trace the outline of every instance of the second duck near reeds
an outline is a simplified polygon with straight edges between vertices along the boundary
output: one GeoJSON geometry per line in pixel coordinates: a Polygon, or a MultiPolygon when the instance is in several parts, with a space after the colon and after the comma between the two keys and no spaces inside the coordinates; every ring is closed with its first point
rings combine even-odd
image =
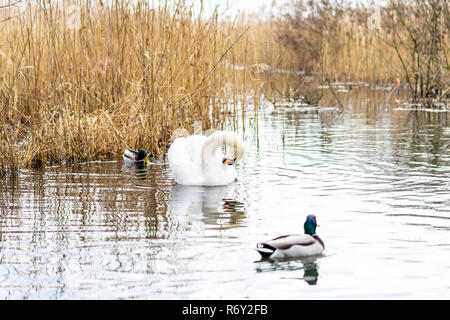
{"type": "Polygon", "coordinates": [[[133,163],[137,164],[141,163],[142,164],[146,163],[145,164],[149,163],[148,157],[148,153],[144,150],[142,149],[137,151],[129,149],[125,149],[124,151],[123,158],[124,162],[129,163],[133,163]]]}

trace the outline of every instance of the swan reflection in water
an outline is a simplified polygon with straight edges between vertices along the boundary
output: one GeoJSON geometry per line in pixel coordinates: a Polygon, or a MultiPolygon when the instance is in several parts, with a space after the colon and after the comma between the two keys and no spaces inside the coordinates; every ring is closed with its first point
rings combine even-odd
{"type": "Polygon", "coordinates": [[[303,276],[295,279],[301,279],[310,285],[316,285],[319,277],[317,261],[318,257],[306,257],[302,258],[297,258],[278,260],[274,260],[267,258],[263,258],[257,262],[258,264],[256,268],[256,272],[290,271],[303,270],[303,276]]]}
{"type": "Polygon", "coordinates": [[[233,195],[235,188],[233,185],[209,187],[201,186],[187,186],[176,184],[171,192],[169,203],[169,212],[178,219],[185,219],[191,221],[200,221],[207,225],[211,226],[218,229],[238,227],[242,226],[245,218],[245,204],[236,200],[233,195]]]}

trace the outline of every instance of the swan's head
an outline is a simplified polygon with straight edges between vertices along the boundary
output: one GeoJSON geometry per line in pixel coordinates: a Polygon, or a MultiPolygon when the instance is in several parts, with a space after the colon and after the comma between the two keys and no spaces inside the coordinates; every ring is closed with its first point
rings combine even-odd
{"type": "Polygon", "coordinates": [[[237,158],[232,159],[224,158],[222,161],[223,164],[226,165],[233,165],[237,159],[237,158]]]}
{"type": "Polygon", "coordinates": [[[316,219],[317,218],[313,215],[308,215],[304,224],[304,230],[305,234],[314,235],[316,232],[316,228],[318,225],[316,219]]]}
{"type": "Polygon", "coordinates": [[[222,137],[223,144],[226,148],[226,153],[224,159],[224,163],[231,165],[235,163],[240,160],[243,156],[245,152],[245,145],[241,137],[237,134],[233,132],[229,131],[222,131],[222,137]]]}

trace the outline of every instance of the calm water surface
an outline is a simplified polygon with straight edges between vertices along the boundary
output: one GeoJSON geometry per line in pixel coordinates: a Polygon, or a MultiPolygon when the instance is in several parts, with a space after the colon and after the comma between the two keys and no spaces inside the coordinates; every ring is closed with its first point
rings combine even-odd
{"type": "Polygon", "coordinates": [[[383,104],[349,104],[345,110],[294,107],[283,109],[267,107],[260,110],[257,122],[254,116],[249,116],[245,132],[240,130],[249,149],[238,167],[239,180],[226,187],[189,187],[176,185],[167,163],[158,160],[144,169],[124,166],[122,160],[51,167],[40,170],[23,170],[17,179],[3,178],[0,189],[0,299],[7,299],[306,299],[450,299],[450,117],[448,112],[411,112],[383,104]],[[320,226],[317,231],[327,245],[323,256],[304,259],[279,261],[261,260],[255,249],[256,242],[287,233],[300,233],[307,214],[316,214],[320,226]]]}

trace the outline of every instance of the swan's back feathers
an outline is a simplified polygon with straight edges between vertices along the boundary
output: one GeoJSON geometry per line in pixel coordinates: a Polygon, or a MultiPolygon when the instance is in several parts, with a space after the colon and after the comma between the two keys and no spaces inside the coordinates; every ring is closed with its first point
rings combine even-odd
{"type": "Polygon", "coordinates": [[[201,156],[202,148],[207,138],[201,135],[192,135],[192,136],[176,138],[172,143],[169,149],[168,154],[168,159],[170,164],[184,164],[189,163],[196,164],[200,164],[202,160],[201,156]]]}

